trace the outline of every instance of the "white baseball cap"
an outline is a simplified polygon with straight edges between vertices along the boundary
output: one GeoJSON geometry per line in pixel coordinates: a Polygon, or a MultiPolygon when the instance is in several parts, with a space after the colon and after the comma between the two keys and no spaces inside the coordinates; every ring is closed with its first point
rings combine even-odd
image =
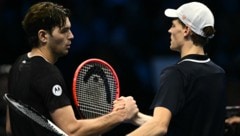
{"type": "MultiPolygon", "coordinates": [[[[201,36],[206,37],[203,32],[202,29],[208,26],[210,26],[214,27],[214,17],[210,9],[205,5],[199,2],[190,2],[180,6],[178,9],[166,9],[165,12],[164,12],[167,17],[175,18],[176,17],[180,19],[184,24],[190,27],[192,31],[201,36]]],[[[213,35],[208,38],[211,38],[215,35],[213,35]]]]}

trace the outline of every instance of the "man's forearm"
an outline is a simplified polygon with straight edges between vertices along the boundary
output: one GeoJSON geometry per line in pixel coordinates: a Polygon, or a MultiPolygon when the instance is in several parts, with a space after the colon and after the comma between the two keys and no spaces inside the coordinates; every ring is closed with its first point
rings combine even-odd
{"type": "Polygon", "coordinates": [[[140,126],[145,123],[151,119],[152,119],[152,116],[144,114],[140,112],[139,112],[136,117],[132,120],[132,123],[135,125],[140,126]]]}

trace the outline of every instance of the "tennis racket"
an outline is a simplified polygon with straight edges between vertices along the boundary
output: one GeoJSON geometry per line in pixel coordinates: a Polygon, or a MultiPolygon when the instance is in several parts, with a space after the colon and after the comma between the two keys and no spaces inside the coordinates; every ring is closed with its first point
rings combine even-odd
{"type": "Polygon", "coordinates": [[[117,98],[118,98],[120,94],[120,90],[118,77],[116,73],[112,67],[106,62],[103,60],[95,58],[91,58],[91,59],[86,60],[79,65],[75,71],[73,81],[73,87],[72,91],[74,103],[78,110],[82,118],[95,118],[108,113],[112,111],[113,107],[113,101],[117,98]]]}
{"type": "Polygon", "coordinates": [[[42,115],[37,111],[31,107],[25,104],[20,101],[18,101],[10,96],[11,95],[7,94],[8,93],[4,94],[3,99],[6,101],[10,108],[11,108],[21,115],[22,115],[35,122],[41,126],[45,128],[50,131],[59,136],[68,136],[68,135],[55,125],[52,122],[42,115]]]}

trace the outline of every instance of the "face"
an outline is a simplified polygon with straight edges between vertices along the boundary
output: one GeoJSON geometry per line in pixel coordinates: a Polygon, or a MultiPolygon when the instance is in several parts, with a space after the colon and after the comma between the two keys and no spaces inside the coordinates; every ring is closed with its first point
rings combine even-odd
{"type": "Polygon", "coordinates": [[[71,28],[71,24],[69,20],[69,18],[67,18],[66,21],[65,26],[61,27],[63,28],[55,27],[53,30],[51,36],[49,33],[48,37],[48,41],[47,45],[51,52],[52,53],[57,57],[63,56],[68,54],[70,48],[71,42],[71,41],[74,37],[70,29],[71,28]]]}
{"type": "Polygon", "coordinates": [[[174,19],[172,22],[172,26],[171,27],[168,31],[171,35],[170,39],[171,38],[170,48],[171,50],[180,52],[183,44],[184,42],[184,38],[186,30],[184,26],[180,23],[178,19],[174,19]]]}

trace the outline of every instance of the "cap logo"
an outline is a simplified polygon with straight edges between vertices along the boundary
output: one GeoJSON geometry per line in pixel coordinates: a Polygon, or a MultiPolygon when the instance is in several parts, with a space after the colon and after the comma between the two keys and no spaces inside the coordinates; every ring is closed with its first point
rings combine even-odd
{"type": "Polygon", "coordinates": [[[184,19],[188,18],[184,15],[182,15],[182,20],[186,20],[184,19]]]}
{"type": "Polygon", "coordinates": [[[52,93],[56,96],[60,96],[62,94],[62,90],[61,86],[57,84],[58,85],[54,85],[52,88],[52,93]]]}

